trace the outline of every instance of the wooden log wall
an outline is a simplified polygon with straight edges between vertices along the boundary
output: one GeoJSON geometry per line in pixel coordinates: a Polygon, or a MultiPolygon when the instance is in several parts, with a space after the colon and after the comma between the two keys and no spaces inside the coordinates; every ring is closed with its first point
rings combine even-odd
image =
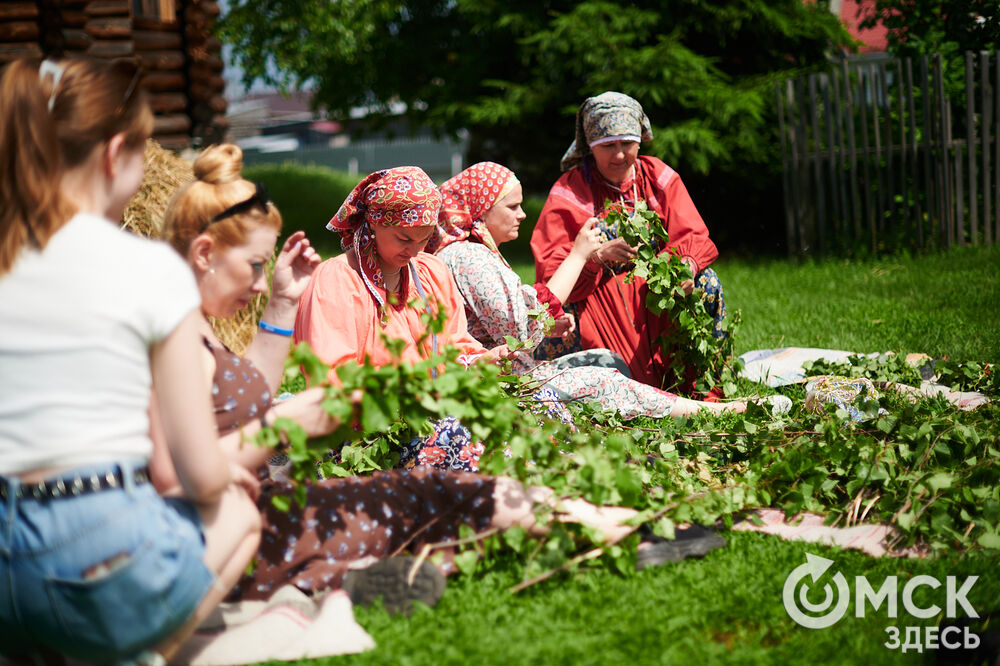
{"type": "Polygon", "coordinates": [[[180,150],[191,145],[191,131],[193,124],[188,113],[187,91],[188,87],[187,62],[184,53],[184,43],[179,20],[176,14],[169,20],[146,17],[134,17],[133,22],[133,39],[138,57],[146,72],[143,83],[149,94],[156,119],[153,137],[167,149],[180,150]]]}
{"type": "Polygon", "coordinates": [[[227,126],[221,45],[212,34],[212,26],[221,11],[215,0],[160,0],[142,3],[143,15],[134,15],[131,0],[48,0],[24,1],[0,0],[0,66],[17,58],[80,53],[99,58],[137,57],[145,71],[142,84],[149,93],[155,117],[154,137],[165,147],[177,150],[222,141],[227,126]]]}
{"type": "Polygon", "coordinates": [[[0,7],[0,66],[14,59],[28,57],[41,57],[43,53],[40,42],[41,33],[40,12],[38,6],[35,2],[1,2],[0,7]]]}
{"type": "Polygon", "coordinates": [[[219,5],[213,0],[203,0],[188,3],[183,10],[185,49],[188,65],[190,115],[194,125],[193,134],[205,144],[216,143],[223,140],[228,124],[225,114],[227,106],[224,96],[223,62],[221,56],[221,43],[212,33],[212,27],[220,12],[219,5]]]}

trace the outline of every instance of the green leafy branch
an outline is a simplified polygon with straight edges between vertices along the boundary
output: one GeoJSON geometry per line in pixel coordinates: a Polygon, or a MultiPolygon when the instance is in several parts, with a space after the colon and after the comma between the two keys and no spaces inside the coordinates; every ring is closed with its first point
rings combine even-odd
{"type": "Polygon", "coordinates": [[[660,346],[671,358],[670,376],[664,376],[662,389],[682,391],[693,382],[696,391],[704,394],[720,384],[728,396],[735,392],[737,378],[743,363],[733,354],[734,343],[740,320],[740,311],[731,312],[729,321],[722,323],[726,334],[720,339],[713,336],[714,319],[706,312],[701,291],[695,290],[690,294],[685,293],[682,283],[693,278],[689,265],[673,252],[668,250],[669,236],[664,224],[656,212],[648,208],[644,201],[638,201],[632,213],[618,204],[610,203],[606,206],[608,226],[617,227],[620,236],[637,251],[633,267],[626,279],[631,280],[637,277],[645,280],[647,286],[646,305],[653,314],[667,317],[672,325],[659,339],[660,346]]]}

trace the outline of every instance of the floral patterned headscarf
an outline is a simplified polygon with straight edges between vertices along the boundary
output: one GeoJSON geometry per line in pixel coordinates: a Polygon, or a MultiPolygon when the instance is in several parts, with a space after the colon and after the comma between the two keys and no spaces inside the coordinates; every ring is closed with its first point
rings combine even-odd
{"type": "MultiPolygon", "coordinates": [[[[378,171],[369,175],[357,185],[327,225],[327,229],[339,233],[344,251],[356,251],[363,281],[381,309],[386,304],[376,288],[384,288],[385,283],[377,258],[373,225],[409,227],[431,226],[436,224],[442,200],[441,193],[423,170],[417,167],[407,166],[378,171]]],[[[406,293],[409,276],[405,270],[401,276],[400,291],[406,293]]]]}
{"type": "Polygon", "coordinates": [[[648,141],[653,138],[650,123],[639,102],[624,94],[610,91],[587,99],[581,104],[576,117],[575,139],[562,158],[560,166],[564,172],[580,164],[590,152],[590,147],[599,143],[617,140],[648,141]]]}
{"type": "Polygon", "coordinates": [[[469,239],[481,243],[502,258],[495,242],[485,225],[483,217],[491,208],[510,193],[519,182],[512,170],[493,162],[480,162],[469,167],[440,186],[444,201],[438,219],[440,230],[436,252],[452,243],[469,239]]]}

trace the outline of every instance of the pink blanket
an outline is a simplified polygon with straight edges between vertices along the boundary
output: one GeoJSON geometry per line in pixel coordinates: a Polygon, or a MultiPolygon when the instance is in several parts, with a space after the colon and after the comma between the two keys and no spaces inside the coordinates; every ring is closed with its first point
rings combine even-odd
{"type": "Polygon", "coordinates": [[[823,524],[824,517],[811,513],[801,513],[787,520],[783,511],[779,509],[766,508],[753,512],[763,523],[758,525],[748,518],[734,525],[733,530],[772,534],[787,540],[799,540],[860,550],[876,557],[922,557],[926,555],[926,551],[916,547],[890,551],[887,544],[898,534],[892,526],[876,524],[864,524],[851,527],[832,527],[823,524]]]}

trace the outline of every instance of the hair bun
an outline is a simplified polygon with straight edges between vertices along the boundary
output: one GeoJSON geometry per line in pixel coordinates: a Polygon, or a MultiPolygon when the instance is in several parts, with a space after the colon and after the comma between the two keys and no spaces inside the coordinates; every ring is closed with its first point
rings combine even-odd
{"type": "Polygon", "coordinates": [[[214,185],[220,185],[240,180],[242,168],[242,151],[237,145],[229,143],[212,146],[206,149],[195,161],[193,167],[195,177],[199,180],[214,185]]]}

